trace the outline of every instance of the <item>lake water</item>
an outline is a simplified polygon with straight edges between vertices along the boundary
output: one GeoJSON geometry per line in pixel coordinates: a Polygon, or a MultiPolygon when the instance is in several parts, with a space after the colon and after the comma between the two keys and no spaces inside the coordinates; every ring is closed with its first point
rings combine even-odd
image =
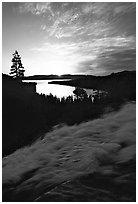
{"type": "MultiPolygon", "coordinates": [[[[36,87],[36,91],[37,93],[42,94],[49,95],[51,92],[51,94],[60,98],[62,97],[66,97],[70,95],[73,95],[73,91],[75,90],[75,87],[68,86],[55,84],[48,84],[48,82],[55,81],[66,81],[69,79],[65,80],[67,79],[61,80],[62,79],[58,80],[53,79],[55,80],[24,80],[24,82],[35,82],[37,83],[36,87]]],[[[91,94],[93,93],[92,89],[87,89],[87,94],[91,94]]]]}

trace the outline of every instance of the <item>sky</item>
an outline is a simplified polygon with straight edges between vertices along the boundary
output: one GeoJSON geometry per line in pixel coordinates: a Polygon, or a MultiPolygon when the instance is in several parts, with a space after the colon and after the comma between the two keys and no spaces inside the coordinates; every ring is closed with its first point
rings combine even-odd
{"type": "Polygon", "coordinates": [[[20,54],[25,71],[26,76],[39,74],[56,74],[60,75],[65,74],[79,74],[106,75],[115,72],[119,72],[125,70],[136,70],[136,2],[2,2],[2,72],[8,74],[10,71],[12,55],[17,49],[20,54]]]}

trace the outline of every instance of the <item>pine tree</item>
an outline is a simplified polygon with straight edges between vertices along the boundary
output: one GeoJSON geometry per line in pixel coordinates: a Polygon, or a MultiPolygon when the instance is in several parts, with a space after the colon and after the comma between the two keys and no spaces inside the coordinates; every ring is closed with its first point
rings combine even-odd
{"type": "Polygon", "coordinates": [[[20,54],[19,56],[17,49],[13,55],[12,62],[13,63],[10,70],[10,75],[14,78],[19,78],[24,77],[24,72],[25,72],[24,68],[22,64],[20,54]]]}

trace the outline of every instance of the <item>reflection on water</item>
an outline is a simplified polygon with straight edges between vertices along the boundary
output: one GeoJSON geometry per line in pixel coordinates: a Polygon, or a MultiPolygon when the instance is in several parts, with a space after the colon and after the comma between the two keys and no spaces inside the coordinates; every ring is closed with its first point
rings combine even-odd
{"type": "MultiPolygon", "coordinates": [[[[26,80],[23,82],[35,82],[37,83],[36,88],[37,93],[42,94],[49,95],[51,92],[51,94],[60,98],[64,96],[65,97],[70,96],[68,95],[73,95],[73,90],[74,92],[75,87],[61,85],[53,84],[49,84],[47,83],[53,80],[51,80],[26,80]]],[[[92,90],[87,90],[88,95],[89,94],[92,94],[92,90]]],[[[59,80],[55,80],[54,78],[54,81],[61,81],[61,79],[59,80]]],[[[65,80],[66,79],[62,80],[65,81],[65,80]]]]}
{"type": "Polygon", "coordinates": [[[65,96],[66,97],[70,95],[74,95],[73,94],[74,87],[59,85],[53,84],[49,84],[47,83],[51,81],[52,80],[49,80],[45,81],[41,81],[37,82],[37,86],[36,89],[38,93],[48,94],[52,93],[52,95],[56,96],[61,98],[61,97],[65,96]]]}

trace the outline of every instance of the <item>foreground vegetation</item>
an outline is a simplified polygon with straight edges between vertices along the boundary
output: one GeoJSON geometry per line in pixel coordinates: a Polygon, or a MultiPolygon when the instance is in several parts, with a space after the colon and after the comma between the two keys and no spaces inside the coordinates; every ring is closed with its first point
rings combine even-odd
{"type": "Polygon", "coordinates": [[[3,202],[31,202],[35,201],[40,202],[77,202],[85,201],[94,202],[135,202],[136,198],[136,138],[136,107],[135,103],[130,103],[125,105],[118,111],[111,114],[107,114],[98,119],[71,126],[64,125],[61,127],[56,127],[50,132],[45,134],[42,140],[39,139],[29,146],[20,149],[8,156],[3,158],[3,202]]]}

